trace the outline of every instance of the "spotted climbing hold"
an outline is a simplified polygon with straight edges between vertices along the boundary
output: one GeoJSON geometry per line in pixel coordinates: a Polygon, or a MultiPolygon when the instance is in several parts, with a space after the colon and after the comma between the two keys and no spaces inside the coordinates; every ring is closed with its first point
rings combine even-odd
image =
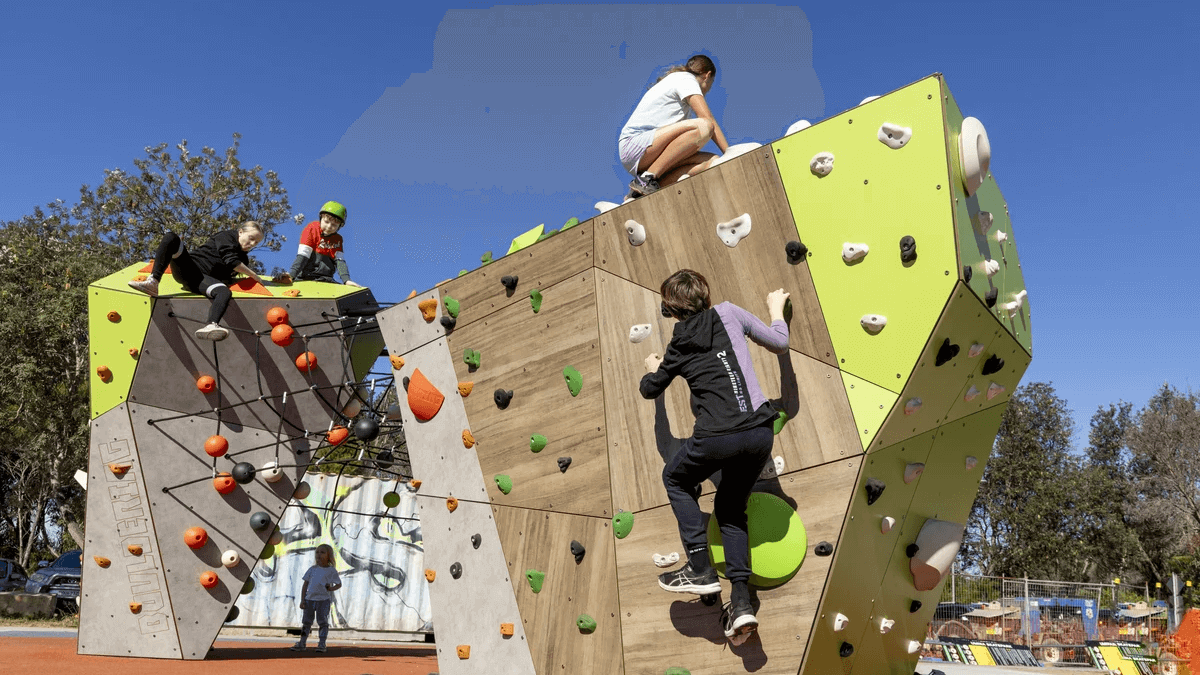
{"type": "Polygon", "coordinates": [[[503,474],[499,474],[493,477],[497,487],[502,493],[506,495],[510,493],[513,487],[513,483],[510,476],[503,474]]]}
{"type": "Polygon", "coordinates": [[[514,394],[513,390],[496,389],[494,393],[494,401],[497,407],[502,410],[506,409],[510,403],[514,394]]]}
{"type": "Polygon", "coordinates": [[[501,284],[510,292],[514,291],[519,281],[519,275],[506,275],[501,278],[501,284]]]}
{"type": "Polygon", "coordinates": [[[467,397],[472,392],[473,388],[473,382],[467,381],[469,382],[460,382],[457,388],[459,393],[461,397],[467,397]]]}
{"type": "Polygon", "coordinates": [[[142,603],[136,602],[129,602],[129,608],[132,614],[139,614],[142,609],[142,603]]]}
{"type": "Polygon", "coordinates": [[[576,563],[580,564],[584,558],[586,550],[580,542],[572,540],[570,544],[570,550],[575,559],[576,563]]]}
{"type": "Polygon", "coordinates": [[[231,474],[235,481],[242,485],[247,484],[254,480],[256,472],[255,467],[251,464],[247,462],[238,462],[232,469],[231,474]]]}
{"type": "Polygon", "coordinates": [[[478,350],[474,350],[470,348],[466,348],[464,352],[463,360],[472,370],[480,368],[481,354],[478,350]]]}
{"type": "Polygon", "coordinates": [[[827,541],[820,541],[814,548],[814,553],[819,556],[825,557],[831,555],[833,551],[833,545],[827,541]]]}
{"type": "Polygon", "coordinates": [[[530,292],[531,305],[533,312],[536,313],[540,312],[543,299],[542,293],[539,290],[535,289],[530,292]]]}
{"type": "Polygon", "coordinates": [[[445,397],[423,374],[420,369],[416,367],[411,377],[408,389],[408,405],[418,420],[427,421],[433,418],[439,412],[445,397]]]}
{"type": "Polygon", "coordinates": [[[587,634],[589,634],[595,631],[597,626],[595,619],[586,614],[580,614],[576,620],[576,625],[580,632],[587,634]]]}
{"type": "Polygon", "coordinates": [[[121,321],[121,315],[116,311],[111,311],[107,313],[107,319],[111,322],[116,323],[121,321]]]}
{"type": "Polygon", "coordinates": [[[103,382],[107,383],[112,379],[113,375],[111,369],[104,365],[102,365],[97,367],[96,371],[98,376],[103,382]]]}
{"type": "Polygon", "coordinates": [[[143,552],[142,546],[135,544],[131,544],[126,547],[129,553],[135,556],[141,556],[143,552]]]}
{"type": "Polygon", "coordinates": [[[216,382],[214,378],[208,375],[203,375],[196,380],[196,386],[199,391],[206,394],[212,393],[216,388],[216,382]]]}
{"type": "Polygon", "coordinates": [[[94,561],[99,567],[104,568],[108,568],[111,564],[111,560],[105,557],[99,556],[93,556],[94,561]]]}
{"type": "Polygon", "coordinates": [[[557,462],[559,469],[561,473],[565,473],[569,467],[572,461],[572,458],[568,456],[557,458],[557,462]]]}
{"type": "Polygon", "coordinates": [[[535,593],[539,593],[542,588],[545,578],[545,573],[532,569],[530,569],[525,572],[525,576],[530,586],[531,590],[535,593]]]}
{"type": "Polygon", "coordinates": [[[514,635],[514,623],[500,623],[500,632],[502,636],[510,637],[510,636],[514,635]]]}
{"type": "Polygon", "coordinates": [[[396,370],[400,370],[404,366],[405,362],[404,358],[400,356],[396,355],[391,355],[389,359],[393,369],[396,370]]]}
{"type": "Polygon", "coordinates": [[[482,539],[480,534],[477,533],[472,535],[470,540],[474,549],[478,549],[481,545],[482,539]]]}
{"type": "Polygon", "coordinates": [[[867,504],[872,505],[882,494],[886,487],[885,483],[875,478],[870,478],[866,483],[865,488],[867,495],[867,504]]]}
{"type": "Polygon", "coordinates": [[[448,511],[453,512],[458,508],[458,500],[454,497],[446,497],[446,504],[448,511]]]}
{"type": "Polygon", "coordinates": [[[273,327],[270,334],[272,342],[278,346],[285,347],[293,343],[295,333],[294,329],[288,324],[281,324],[273,327]]]}
{"type": "Polygon", "coordinates": [[[612,520],[615,536],[619,539],[623,539],[631,532],[634,522],[634,514],[630,512],[620,512],[614,516],[612,520]]]}
{"type": "Polygon", "coordinates": [[[140,351],[136,348],[130,348],[128,351],[129,355],[133,358],[138,358],[139,352],[140,351]]]}
{"type": "Polygon", "coordinates": [[[574,366],[568,366],[563,369],[563,374],[569,390],[573,397],[577,396],[580,392],[582,387],[582,377],[579,371],[574,366]]]}
{"type": "Polygon", "coordinates": [[[806,259],[808,251],[807,246],[800,241],[794,240],[788,242],[785,247],[785,251],[789,264],[796,265],[806,259]]]}
{"type": "Polygon", "coordinates": [[[132,467],[132,463],[109,463],[108,468],[115,476],[120,477],[124,475],[132,467]]]}
{"type": "Polygon", "coordinates": [[[266,321],[273,327],[288,323],[289,319],[289,315],[286,308],[278,306],[274,306],[267,311],[266,316],[266,321]]]}
{"type": "Polygon", "coordinates": [[[428,582],[434,582],[436,577],[436,571],[432,569],[425,569],[425,577],[428,582]]]}
{"type": "Polygon", "coordinates": [[[458,562],[453,562],[450,567],[450,573],[453,579],[458,579],[462,576],[462,565],[458,562]]]}
{"type": "Polygon", "coordinates": [[[470,658],[470,645],[458,645],[456,648],[456,652],[459,659],[465,660],[470,658]]]}
{"type": "Polygon", "coordinates": [[[206,531],[201,527],[196,526],[187,529],[184,534],[184,540],[186,545],[193,549],[198,549],[203,547],[208,541],[208,536],[206,531]]]}
{"type": "Polygon", "coordinates": [[[539,434],[533,434],[530,438],[530,450],[534,453],[539,453],[545,448],[548,442],[547,438],[543,435],[539,434]]]}
{"type": "Polygon", "coordinates": [[[438,302],[432,298],[428,298],[418,302],[418,307],[422,314],[423,319],[428,323],[432,322],[436,318],[438,302]]]}
{"type": "Polygon", "coordinates": [[[443,299],[443,303],[449,316],[456,319],[460,310],[460,302],[449,296],[445,296],[443,299]]]}
{"type": "Polygon", "coordinates": [[[462,440],[464,447],[469,449],[475,445],[475,439],[473,435],[469,429],[464,429],[462,432],[462,440]]]}
{"type": "Polygon", "coordinates": [[[210,456],[215,458],[224,456],[227,452],[229,448],[228,440],[219,434],[208,437],[204,444],[204,451],[210,456]]]}
{"type": "Polygon", "coordinates": [[[945,338],[938,350],[935,360],[935,366],[939,367],[950,361],[959,353],[960,349],[959,345],[955,344],[951,344],[949,338],[945,338]]]}
{"type": "Polygon", "coordinates": [[[212,483],[215,490],[219,493],[223,495],[229,494],[235,489],[237,484],[229,473],[224,472],[213,478],[212,483]]]}
{"type": "Polygon", "coordinates": [[[302,372],[310,372],[317,367],[317,357],[312,351],[307,351],[296,357],[295,364],[298,370],[302,372]]]}

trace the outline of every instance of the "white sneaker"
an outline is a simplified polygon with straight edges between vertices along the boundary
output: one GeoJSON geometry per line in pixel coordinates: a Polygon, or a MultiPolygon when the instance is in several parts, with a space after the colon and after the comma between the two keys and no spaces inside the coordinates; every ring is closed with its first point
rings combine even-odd
{"type": "Polygon", "coordinates": [[[216,323],[210,323],[196,331],[196,337],[203,340],[220,341],[228,337],[229,330],[220,326],[216,323]]]}
{"type": "Polygon", "coordinates": [[[147,279],[140,281],[129,281],[128,285],[136,290],[137,290],[153,297],[157,297],[159,286],[159,281],[153,277],[148,277],[147,279]]]}

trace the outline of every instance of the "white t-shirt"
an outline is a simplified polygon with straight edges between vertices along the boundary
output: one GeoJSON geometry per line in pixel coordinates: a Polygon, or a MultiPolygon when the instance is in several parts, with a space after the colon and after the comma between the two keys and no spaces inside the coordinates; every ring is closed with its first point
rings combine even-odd
{"type": "Polygon", "coordinates": [[[305,600],[327,600],[332,598],[332,593],[326,590],[325,585],[341,584],[340,578],[334,566],[324,567],[314,565],[303,575],[303,580],[309,583],[305,600]]]}
{"type": "Polygon", "coordinates": [[[704,96],[695,75],[689,72],[675,72],[666,76],[648,90],[620,132],[619,140],[646,131],[655,129],[684,120],[693,112],[686,99],[694,94],[704,96]]]}

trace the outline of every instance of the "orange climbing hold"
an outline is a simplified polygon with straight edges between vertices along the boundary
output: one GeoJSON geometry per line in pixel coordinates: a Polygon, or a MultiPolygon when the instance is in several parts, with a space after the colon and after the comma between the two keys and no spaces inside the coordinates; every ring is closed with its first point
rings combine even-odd
{"type": "Polygon", "coordinates": [[[135,359],[137,358],[139,354],[139,350],[136,348],[130,348],[128,351],[130,356],[135,359]]]}
{"type": "Polygon", "coordinates": [[[444,396],[423,374],[419,368],[414,370],[409,382],[407,396],[410,409],[419,420],[427,421],[433,418],[438,412],[444,400],[444,396]]]}
{"type": "Polygon", "coordinates": [[[111,381],[113,375],[110,369],[106,365],[98,366],[96,370],[97,374],[102,381],[106,383],[111,381]]]}
{"type": "Polygon", "coordinates": [[[446,505],[449,511],[452,512],[456,510],[458,506],[458,500],[454,497],[447,497],[446,501],[446,505]]]}
{"type": "Polygon", "coordinates": [[[289,289],[282,292],[282,295],[288,297],[296,297],[300,296],[300,289],[289,289]]]}
{"type": "Polygon", "coordinates": [[[295,365],[302,372],[310,372],[317,367],[317,356],[308,350],[296,358],[295,365]]]}
{"type": "Polygon", "coordinates": [[[109,470],[117,477],[121,477],[132,467],[132,463],[109,463],[108,466],[109,470]]]}
{"type": "Polygon", "coordinates": [[[432,569],[425,569],[425,577],[428,582],[433,582],[436,577],[436,571],[432,569]]]}
{"type": "Polygon", "coordinates": [[[127,550],[134,556],[141,556],[143,552],[142,546],[135,544],[131,544],[127,546],[127,550]]]}
{"type": "Polygon", "coordinates": [[[464,447],[468,448],[472,448],[475,444],[475,439],[473,435],[469,429],[464,429],[462,433],[462,439],[464,447]]]}
{"type": "Polygon", "coordinates": [[[229,444],[227,439],[220,435],[214,435],[207,438],[204,444],[205,453],[214,458],[220,457],[225,455],[229,448],[229,444]]]}
{"type": "Polygon", "coordinates": [[[187,529],[184,534],[184,541],[191,549],[198,549],[203,547],[208,541],[208,536],[206,531],[201,527],[196,526],[187,529]]]}
{"type": "Polygon", "coordinates": [[[266,314],[266,319],[269,325],[273,327],[288,323],[289,317],[288,311],[284,307],[277,306],[270,308],[266,314]]]}
{"type": "Polygon", "coordinates": [[[460,382],[458,385],[458,391],[462,397],[467,397],[472,392],[473,388],[473,382],[467,381],[469,382],[460,382]]]}
{"type": "Polygon", "coordinates": [[[196,386],[201,393],[209,394],[216,390],[216,382],[214,378],[208,375],[203,375],[197,379],[196,386]]]}
{"type": "Polygon", "coordinates": [[[138,602],[130,602],[129,606],[131,613],[135,614],[139,614],[142,609],[142,604],[138,602]]]}
{"type": "Polygon", "coordinates": [[[216,586],[218,582],[218,576],[211,570],[202,573],[199,578],[200,584],[205,588],[212,588],[216,586]]]}
{"type": "Polygon", "coordinates": [[[327,442],[331,445],[336,446],[345,442],[349,436],[349,431],[347,428],[340,426],[334,426],[327,434],[327,442]]]}
{"type": "Polygon", "coordinates": [[[289,346],[293,342],[295,331],[291,326],[285,323],[275,326],[271,331],[271,339],[274,344],[283,347],[289,346]]]}
{"type": "Polygon", "coordinates": [[[400,370],[404,366],[405,362],[404,358],[400,356],[395,355],[391,355],[389,359],[394,370],[400,370]]]}
{"type": "Polygon", "coordinates": [[[436,317],[438,303],[436,299],[428,298],[419,302],[418,305],[424,319],[427,323],[433,321],[436,317]]]}
{"type": "Polygon", "coordinates": [[[97,565],[102,568],[107,568],[111,565],[111,560],[105,557],[99,556],[92,556],[97,565]]]}
{"type": "Polygon", "coordinates": [[[470,645],[458,645],[456,648],[456,652],[459,658],[464,660],[469,659],[470,655],[470,645]]]}
{"type": "Polygon", "coordinates": [[[406,298],[407,299],[405,300],[414,298],[417,296],[417,292],[414,288],[406,298]]]}
{"type": "Polygon", "coordinates": [[[212,483],[215,490],[222,495],[229,494],[235,489],[237,484],[229,473],[222,473],[213,478],[212,483]]]}
{"type": "Polygon", "coordinates": [[[500,623],[500,631],[501,635],[506,636],[510,636],[514,635],[514,623],[500,623]]]}
{"type": "Polygon", "coordinates": [[[111,322],[116,323],[121,321],[121,315],[116,311],[111,311],[107,313],[107,319],[111,322]]]}
{"type": "Polygon", "coordinates": [[[419,479],[411,479],[409,482],[409,486],[414,490],[418,490],[423,482],[419,479]]]}

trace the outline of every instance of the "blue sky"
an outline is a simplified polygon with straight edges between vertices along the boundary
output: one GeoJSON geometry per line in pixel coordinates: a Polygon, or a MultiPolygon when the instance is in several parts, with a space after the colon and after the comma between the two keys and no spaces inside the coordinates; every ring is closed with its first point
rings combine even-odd
{"type": "MultiPolygon", "coordinates": [[[[1199,180],[1200,2],[810,3],[795,5],[516,5],[317,2],[107,3],[6,3],[0,12],[5,51],[0,60],[0,220],[14,219],[55,198],[73,201],[81,183],[98,184],[105,168],[130,168],[145,146],[165,142],[226,148],[234,131],[242,134],[242,161],[278,171],[295,209],[311,216],[330,197],[348,204],[346,236],[352,276],[391,301],[476,265],[483,250],[504,251],[511,237],[541,222],[555,228],[570,217],[589,218],[598,199],[619,200],[626,182],[615,156],[616,133],[657,70],[699,51],[714,55],[721,70],[709,103],[732,141],[771,142],[796,118],[816,121],[935,72],[943,72],[961,108],[986,124],[993,149],[992,169],[1009,203],[1033,311],[1035,350],[1025,381],[1050,380],[1075,411],[1080,441],[1095,407],[1124,399],[1140,405],[1165,381],[1184,389],[1200,385],[1200,321],[1190,308],[1200,221],[1193,202],[1199,180]]],[[[262,256],[268,267],[290,263],[299,229],[285,223],[285,251],[262,256]]]]}

